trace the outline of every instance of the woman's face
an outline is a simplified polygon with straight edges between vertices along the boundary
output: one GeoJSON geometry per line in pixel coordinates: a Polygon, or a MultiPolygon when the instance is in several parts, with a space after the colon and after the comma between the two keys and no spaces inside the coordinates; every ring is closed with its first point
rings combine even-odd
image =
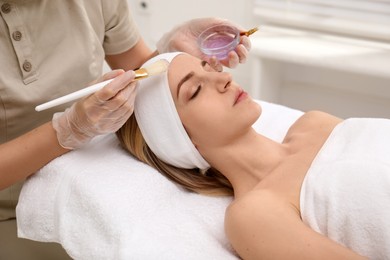
{"type": "Polygon", "coordinates": [[[205,145],[224,145],[238,138],[248,130],[260,115],[261,111],[260,106],[250,98],[246,92],[237,84],[233,81],[231,75],[225,72],[218,72],[211,68],[207,63],[187,54],[181,54],[174,58],[169,67],[168,77],[171,93],[181,120],[191,139],[196,146],[201,149],[205,145]]]}

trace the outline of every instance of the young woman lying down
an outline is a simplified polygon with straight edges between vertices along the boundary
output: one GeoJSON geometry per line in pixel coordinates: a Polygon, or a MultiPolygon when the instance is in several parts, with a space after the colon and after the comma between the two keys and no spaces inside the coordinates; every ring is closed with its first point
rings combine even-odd
{"type": "Polygon", "coordinates": [[[153,58],[149,63],[163,58],[170,62],[167,73],[139,81],[135,106],[135,113],[117,133],[124,147],[136,158],[154,167],[170,179],[191,191],[211,195],[233,195],[234,199],[225,214],[225,229],[230,242],[239,255],[245,259],[383,259],[390,255],[390,206],[390,123],[389,119],[355,118],[344,120],[323,112],[311,111],[303,114],[290,128],[282,143],[275,142],[256,132],[251,126],[262,114],[262,108],[234,81],[229,73],[216,71],[204,61],[184,53],[166,53],[153,58]]]}

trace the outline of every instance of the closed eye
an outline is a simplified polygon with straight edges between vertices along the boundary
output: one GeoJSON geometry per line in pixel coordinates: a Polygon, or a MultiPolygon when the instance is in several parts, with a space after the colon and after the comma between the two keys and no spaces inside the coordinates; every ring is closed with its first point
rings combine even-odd
{"type": "Polygon", "coordinates": [[[196,90],[190,98],[190,100],[194,99],[199,93],[202,87],[200,86],[202,85],[199,85],[196,90]]]}

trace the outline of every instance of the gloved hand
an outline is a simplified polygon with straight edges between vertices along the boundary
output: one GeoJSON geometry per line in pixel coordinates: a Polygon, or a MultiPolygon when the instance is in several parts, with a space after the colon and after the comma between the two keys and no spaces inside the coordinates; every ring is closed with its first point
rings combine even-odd
{"type": "Polygon", "coordinates": [[[123,70],[114,70],[104,75],[101,79],[94,82],[96,83],[113,78],[116,78],[100,90],[89,96],[82,99],[74,104],[64,112],[53,114],[52,124],[57,134],[58,141],[62,147],[69,149],[75,149],[90,141],[94,137],[98,135],[114,132],[118,130],[127,120],[133,112],[134,106],[134,101],[136,93],[136,82],[134,82],[135,74],[133,71],[124,72],[123,70]]]}
{"type": "Polygon", "coordinates": [[[212,66],[220,71],[222,70],[222,65],[230,68],[234,68],[240,63],[244,63],[251,47],[250,39],[246,36],[241,36],[240,43],[236,48],[235,51],[230,52],[227,59],[219,61],[214,57],[210,58],[203,54],[198,47],[197,40],[201,32],[210,27],[218,25],[229,25],[237,28],[241,31],[245,31],[243,29],[233,24],[227,20],[218,18],[201,18],[190,20],[174,28],[163,36],[157,43],[157,49],[159,53],[178,51],[186,52],[209,62],[211,66],[212,66]]]}

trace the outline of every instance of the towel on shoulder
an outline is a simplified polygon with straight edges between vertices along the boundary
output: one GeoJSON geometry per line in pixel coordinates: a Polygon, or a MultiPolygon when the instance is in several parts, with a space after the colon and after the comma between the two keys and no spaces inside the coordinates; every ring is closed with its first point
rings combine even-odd
{"type": "Polygon", "coordinates": [[[390,119],[351,118],[340,123],[333,131],[313,162],[304,180],[301,192],[301,214],[305,223],[316,231],[371,259],[387,259],[390,255],[390,127],[390,119]]]}

